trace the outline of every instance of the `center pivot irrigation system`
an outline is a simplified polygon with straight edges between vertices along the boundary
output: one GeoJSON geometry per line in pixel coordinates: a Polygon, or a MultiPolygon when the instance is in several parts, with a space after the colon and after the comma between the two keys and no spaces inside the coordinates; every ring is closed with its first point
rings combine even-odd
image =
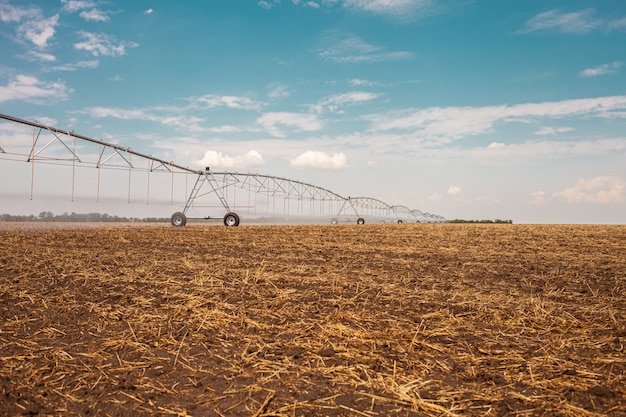
{"type": "Polygon", "coordinates": [[[333,224],[344,222],[355,222],[362,225],[366,222],[397,223],[444,222],[446,218],[399,205],[390,205],[376,198],[364,197],[344,197],[327,189],[303,182],[269,175],[220,171],[213,171],[208,167],[199,170],[186,167],[107,142],[10,116],[0,114],[0,119],[33,128],[31,144],[19,143],[4,144],[0,135],[0,159],[32,163],[31,186],[31,199],[33,194],[35,163],[70,166],[72,170],[72,200],[74,196],[77,168],[93,168],[97,170],[97,188],[96,201],[100,198],[102,170],[128,171],[128,199],[131,200],[131,172],[147,172],[147,200],[150,200],[150,173],[163,173],[171,175],[170,200],[173,206],[175,185],[182,187],[180,176],[184,177],[184,184],[186,201],[183,208],[171,215],[171,225],[178,227],[186,225],[188,220],[222,220],[225,226],[238,226],[241,220],[240,215],[255,221],[283,220],[295,217],[306,222],[329,221],[333,224]],[[193,215],[196,211],[223,208],[225,215],[217,217],[193,215]],[[191,175],[193,184],[189,192],[189,179],[191,175]]]}

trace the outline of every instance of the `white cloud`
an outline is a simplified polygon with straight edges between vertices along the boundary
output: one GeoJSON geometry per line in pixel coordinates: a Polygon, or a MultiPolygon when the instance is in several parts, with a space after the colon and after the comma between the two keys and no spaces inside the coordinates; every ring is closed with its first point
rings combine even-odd
{"type": "Polygon", "coordinates": [[[95,7],[96,3],[90,0],[60,0],[63,5],[62,10],[66,11],[70,13],[77,12],[77,11],[95,7]]]}
{"type": "Polygon", "coordinates": [[[434,5],[433,0],[343,0],[344,7],[367,12],[378,15],[388,16],[405,20],[414,17],[418,12],[422,15],[430,14],[434,5]]]}
{"type": "Polygon", "coordinates": [[[579,77],[585,77],[587,78],[591,77],[595,77],[610,74],[617,73],[619,69],[623,66],[622,62],[617,61],[609,64],[604,64],[600,66],[586,69],[579,73],[579,77]]]}
{"type": "Polygon", "coordinates": [[[90,60],[88,61],[81,61],[74,63],[70,63],[51,67],[51,70],[58,71],[75,71],[79,69],[96,69],[99,65],[99,60],[90,60]]]}
{"type": "Polygon", "coordinates": [[[233,156],[225,155],[221,152],[211,150],[207,150],[201,160],[193,161],[193,164],[197,166],[215,168],[256,168],[265,165],[265,161],[260,153],[254,150],[249,151],[246,154],[233,156]]]}
{"type": "Polygon", "coordinates": [[[23,57],[28,60],[33,60],[43,62],[55,62],[56,60],[56,56],[46,53],[35,51],[28,51],[23,57]]]}
{"type": "Polygon", "coordinates": [[[158,109],[128,109],[109,107],[91,107],[81,112],[88,114],[93,117],[100,118],[110,117],[125,120],[141,120],[159,123],[165,126],[172,127],[177,129],[195,132],[201,132],[206,130],[199,125],[205,119],[191,115],[178,115],[171,113],[161,114],[158,109]]]}
{"type": "Polygon", "coordinates": [[[80,17],[87,21],[90,21],[105,22],[110,20],[109,13],[110,12],[105,12],[97,9],[93,9],[89,11],[83,11],[80,13],[80,17]]]}
{"type": "Polygon", "coordinates": [[[342,107],[354,105],[373,100],[379,97],[380,94],[365,92],[354,91],[354,92],[339,94],[327,97],[319,101],[316,105],[312,106],[313,111],[320,113],[326,110],[334,113],[340,111],[342,107]]]}
{"type": "Polygon", "coordinates": [[[568,132],[573,131],[573,128],[569,127],[553,127],[545,126],[547,127],[543,127],[534,133],[537,135],[544,136],[551,135],[555,135],[568,132]]]}
{"type": "Polygon", "coordinates": [[[527,141],[522,143],[512,144],[507,144],[495,142],[484,148],[478,148],[468,151],[467,150],[459,151],[459,155],[454,154],[450,156],[469,156],[475,158],[497,158],[501,160],[505,157],[522,158],[535,158],[540,157],[553,158],[561,156],[584,156],[612,154],[626,151],[626,138],[617,138],[613,139],[607,139],[580,141],[527,141]]]}
{"type": "Polygon", "coordinates": [[[601,204],[620,203],[624,201],[625,197],[626,182],[617,177],[609,176],[600,176],[587,180],[580,178],[575,185],[560,192],[554,193],[552,197],[561,197],[570,203],[580,203],[601,204]]]}
{"type": "Polygon", "coordinates": [[[614,29],[618,30],[622,29],[626,27],[626,17],[619,19],[608,22],[608,26],[610,29],[614,29]]]}
{"type": "MultiPolygon", "coordinates": [[[[381,16],[401,21],[408,21],[418,17],[428,16],[438,12],[441,8],[438,4],[437,0],[314,0],[305,1],[297,0],[290,0],[293,5],[306,8],[319,9],[323,7],[328,8],[339,6],[351,11],[371,14],[377,16],[381,16]]],[[[260,0],[257,5],[269,10],[281,3],[281,0],[260,0]]]]}
{"type": "Polygon", "coordinates": [[[447,191],[449,195],[453,196],[457,196],[460,195],[461,191],[461,187],[459,186],[450,186],[447,191]]]}
{"type": "Polygon", "coordinates": [[[257,119],[257,123],[267,131],[271,135],[277,137],[284,137],[287,135],[279,128],[282,126],[292,128],[298,131],[316,131],[322,129],[322,124],[316,115],[310,114],[283,112],[272,112],[264,114],[257,119]]]}
{"type": "Polygon", "coordinates": [[[350,79],[348,80],[348,84],[353,87],[372,86],[378,86],[381,84],[379,83],[363,79],[353,78],[355,79],[350,79]]]}
{"type": "Polygon", "coordinates": [[[414,55],[408,51],[388,51],[382,47],[373,45],[368,43],[362,39],[353,35],[348,35],[339,40],[330,40],[331,45],[319,52],[319,56],[324,60],[337,63],[363,63],[384,61],[401,60],[410,58],[414,55]]]}
{"type": "Polygon", "coordinates": [[[348,168],[347,159],[345,153],[335,153],[331,155],[318,151],[307,151],[290,161],[290,165],[297,168],[303,168],[334,171],[341,170],[348,168]]]}
{"type": "Polygon", "coordinates": [[[545,203],[546,197],[546,193],[543,191],[532,192],[532,199],[530,203],[534,205],[540,205],[544,203],[545,203]]]}
{"type": "Polygon", "coordinates": [[[545,30],[552,30],[564,33],[575,34],[582,34],[587,33],[601,26],[603,21],[593,17],[595,13],[595,9],[587,9],[575,12],[568,13],[564,13],[557,9],[553,9],[539,14],[530,19],[519,33],[527,33],[545,30]]]}
{"type": "Polygon", "coordinates": [[[125,120],[131,120],[135,119],[144,120],[158,120],[157,116],[152,115],[144,109],[127,109],[107,107],[101,107],[98,106],[94,107],[86,108],[86,112],[93,117],[103,118],[104,117],[110,117],[117,118],[125,120]]]}
{"type": "Polygon", "coordinates": [[[532,119],[553,118],[561,118],[571,116],[589,115],[600,117],[608,117],[626,109],[626,96],[611,96],[597,98],[566,100],[558,102],[526,103],[511,106],[507,105],[476,107],[433,107],[422,109],[409,109],[368,116],[372,123],[373,129],[378,131],[395,130],[414,130],[416,134],[422,137],[443,142],[447,142],[467,136],[482,134],[491,131],[496,123],[527,122],[532,119]]]}
{"type": "Polygon", "coordinates": [[[39,8],[34,6],[24,7],[20,7],[9,4],[8,3],[0,2],[0,21],[7,23],[12,22],[19,22],[26,19],[33,19],[42,17],[42,12],[39,8]]]}
{"type": "Polygon", "coordinates": [[[273,6],[273,4],[267,1],[263,0],[262,0],[258,2],[257,5],[267,10],[270,10],[273,6]]]}
{"type": "Polygon", "coordinates": [[[67,88],[65,84],[59,81],[55,82],[42,82],[35,77],[24,75],[18,75],[5,86],[0,86],[0,103],[15,100],[21,100],[38,103],[42,103],[44,99],[50,99],[54,101],[66,99],[71,90],[67,88]]]}
{"type": "Polygon", "coordinates": [[[502,149],[506,147],[506,144],[498,142],[491,142],[487,147],[487,149],[492,149],[490,150],[497,149],[502,149]]]}
{"type": "MultiPolygon", "coordinates": [[[[80,112],[96,118],[103,118],[108,117],[126,120],[139,120],[153,122],[193,134],[203,134],[208,133],[227,134],[238,133],[248,130],[239,126],[225,125],[210,127],[204,127],[205,118],[200,117],[189,114],[189,107],[183,107],[178,108],[173,106],[165,107],[138,108],[130,109],[111,107],[99,107],[98,106],[88,108],[80,112]]],[[[121,77],[114,78],[113,81],[122,81],[121,77]]]]}
{"type": "Polygon", "coordinates": [[[252,110],[256,110],[260,108],[261,104],[248,97],[236,96],[221,96],[208,94],[198,97],[193,97],[188,99],[192,108],[205,108],[209,109],[221,107],[225,107],[233,109],[252,110]]]}
{"type": "Polygon", "coordinates": [[[71,13],[80,12],[80,17],[85,20],[88,21],[104,22],[109,21],[111,12],[103,11],[97,8],[97,3],[90,0],[62,0],[63,7],[62,10],[71,13]]]}
{"type": "Polygon", "coordinates": [[[82,31],[77,34],[84,40],[74,44],[74,48],[78,50],[84,50],[90,53],[94,56],[122,56],[126,54],[126,48],[134,48],[139,46],[138,43],[122,41],[118,43],[114,37],[106,34],[98,34],[82,31]]]}
{"type": "Polygon", "coordinates": [[[267,95],[270,99],[274,100],[278,99],[287,98],[290,96],[290,92],[287,86],[280,84],[275,83],[268,86],[268,91],[267,95]]]}
{"type": "Polygon", "coordinates": [[[144,11],[145,16],[146,15],[149,15],[153,13],[155,11],[151,8],[150,8],[144,11]]]}
{"type": "Polygon", "coordinates": [[[196,116],[188,115],[167,115],[162,117],[151,115],[150,121],[159,121],[162,125],[176,128],[184,130],[195,131],[200,131],[204,130],[198,124],[205,119],[196,116]]]}
{"type": "Polygon", "coordinates": [[[244,129],[236,126],[228,125],[222,125],[220,126],[208,128],[205,129],[206,132],[215,133],[239,133],[244,131],[244,129]]]}
{"type": "Polygon", "coordinates": [[[39,19],[24,21],[17,29],[18,34],[21,38],[34,44],[39,48],[42,49],[46,47],[49,40],[54,36],[59,20],[59,15],[57,14],[47,19],[39,19]]]}

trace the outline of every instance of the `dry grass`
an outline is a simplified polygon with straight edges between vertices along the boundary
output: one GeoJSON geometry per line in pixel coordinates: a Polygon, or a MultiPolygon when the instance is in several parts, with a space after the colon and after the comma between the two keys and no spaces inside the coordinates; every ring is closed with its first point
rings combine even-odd
{"type": "Polygon", "coordinates": [[[31,230],[0,228],[0,415],[135,415],[216,416],[551,415],[571,416],[626,415],[624,342],[626,338],[626,226],[423,225],[332,226],[162,227],[132,227],[31,230]]]}

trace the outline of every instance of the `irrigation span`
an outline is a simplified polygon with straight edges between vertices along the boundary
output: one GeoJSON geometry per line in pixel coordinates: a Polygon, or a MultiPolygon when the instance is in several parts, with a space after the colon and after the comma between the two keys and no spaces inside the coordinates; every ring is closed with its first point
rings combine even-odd
{"type": "Polygon", "coordinates": [[[141,189],[142,198],[149,204],[152,199],[169,200],[170,206],[179,208],[171,216],[172,226],[183,226],[190,220],[217,220],[228,226],[238,226],[242,220],[250,222],[271,222],[358,223],[389,223],[444,222],[444,217],[399,205],[390,205],[379,199],[368,197],[345,197],[325,188],[297,180],[263,174],[220,171],[214,171],[209,168],[193,169],[118,145],[60,129],[6,115],[0,114],[0,118],[18,127],[32,129],[32,137],[25,141],[23,133],[7,139],[0,137],[0,160],[30,163],[30,198],[34,195],[36,178],[41,182],[42,174],[38,172],[40,166],[60,167],[71,172],[71,199],[75,199],[76,189],[95,188],[91,195],[97,202],[122,193],[128,200],[137,199],[137,188],[141,189]],[[90,168],[92,175],[82,175],[84,168],[90,168]]]}

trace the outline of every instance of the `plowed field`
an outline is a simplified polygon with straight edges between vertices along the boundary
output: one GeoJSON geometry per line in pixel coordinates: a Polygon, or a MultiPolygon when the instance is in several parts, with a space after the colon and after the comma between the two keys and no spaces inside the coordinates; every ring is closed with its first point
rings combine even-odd
{"type": "Polygon", "coordinates": [[[529,415],[564,416],[626,415],[626,226],[435,225],[243,226],[233,228],[209,226],[42,228],[19,229],[5,223],[0,229],[0,415],[179,416],[370,416],[529,415]]]}

